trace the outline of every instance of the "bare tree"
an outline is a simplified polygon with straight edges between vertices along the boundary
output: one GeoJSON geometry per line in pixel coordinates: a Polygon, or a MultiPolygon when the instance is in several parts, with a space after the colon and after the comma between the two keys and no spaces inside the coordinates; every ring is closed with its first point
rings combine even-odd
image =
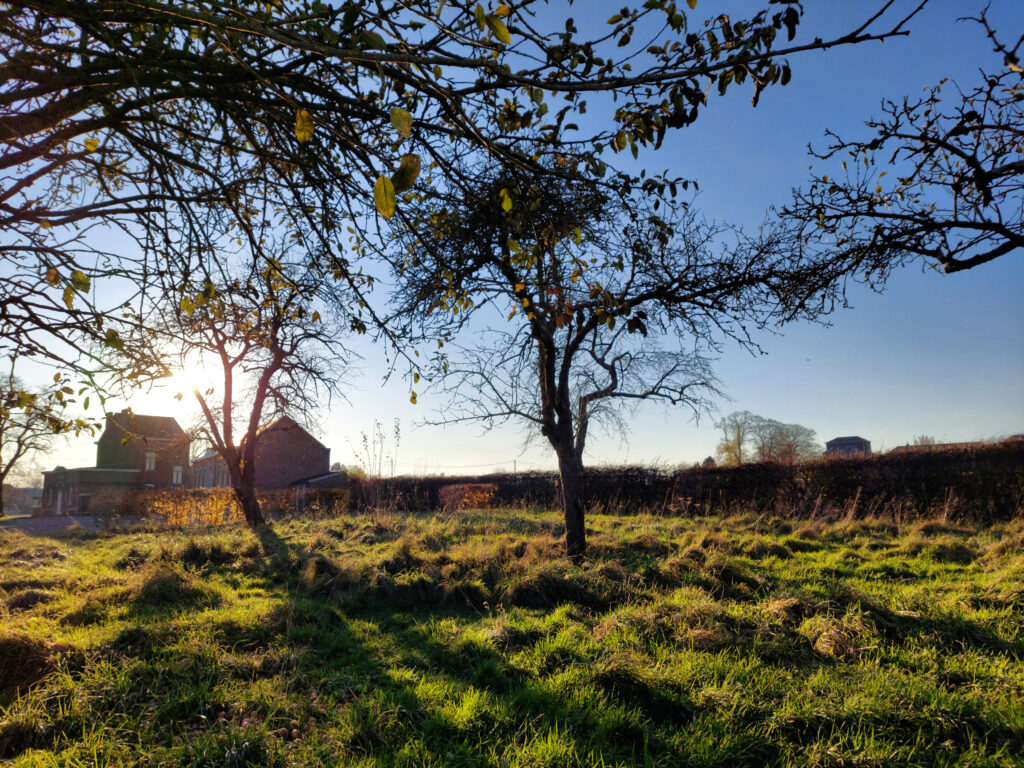
{"type": "Polygon", "coordinates": [[[465,325],[469,316],[507,317],[499,327],[481,332],[469,325],[474,341],[438,355],[433,373],[453,394],[440,423],[477,420],[492,424],[516,418],[547,441],[557,456],[566,524],[566,553],[575,559],[585,553],[584,448],[593,425],[600,422],[626,432],[618,418],[624,410],[648,400],[687,406],[696,415],[708,410],[718,389],[707,358],[728,338],[753,347],[747,328],[767,320],[800,286],[802,266],[789,263],[788,252],[775,250],[773,241],[749,241],[740,234],[705,223],[689,212],[661,209],[667,219],[645,207],[647,200],[625,200],[587,184],[545,185],[540,177],[484,171],[477,182],[480,196],[429,200],[418,212],[418,224],[405,233],[406,253],[396,266],[403,315],[415,324],[426,317],[417,338],[432,339],[465,325]],[[420,236],[427,222],[433,231],[430,237],[420,236]]]}
{"type": "Polygon", "coordinates": [[[339,393],[351,356],[343,342],[349,332],[363,329],[357,318],[347,312],[347,296],[329,274],[318,269],[297,244],[303,239],[295,232],[277,240],[270,226],[253,234],[235,253],[226,253],[224,238],[214,239],[218,216],[211,217],[210,238],[192,244],[189,278],[166,283],[165,291],[153,307],[151,329],[183,367],[200,363],[220,370],[223,387],[191,392],[204,415],[200,433],[226,464],[228,476],[247,522],[254,527],[265,523],[255,489],[256,450],[261,430],[272,416],[286,413],[311,420],[322,406],[321,397],[339,393]]]}
{"type": "Polygon", "coordinates": [[[815,431],[800,424],[785,424],[769,418],[756,416],[751,435],[754,453],[758,461],[771,461],[784,464],[793,464],[798,461],[822,454],[822,448],[815,439],[815,431]]]}
{"type": "Polygon", "coordinates": [[[763,462],[767,461],[789,464],[818,455],[823,451],[815,439],[815,431],[800,424],[787,424],[746,411],[738,411],[723,417],[716,425],[724,434],[718,446],[718,455],[723,463],[736,466],[751,460],[763,462]]]}
{"type": "Polygon", "coordinates": [[[924,97],[882,102],[882,116],[865,122],[873,135],[863,140],[847,140],[830,131],[826,150],[812,153],[818,160],[841,160],[839,167],[827,174],[813,175],[809,189],[794,191],[794,201],[782,213],[794,227],[793,242],[804,248],[831,252],[830,268],[822,277],[856,273],[881,286],[892,268],[918,259],[952,272],[970,269],[1024,248],[1024,162],[1019,151],[1024,144],[1024,68],[1020,60],[1024,34],[1004,44],[983,13],[977,18],[1002,61],[1002,71],[982,74],[983,84],[967,90],[945,79],[924,97]]]}
{"type": "Polygon", "coordinates": [[[753,431],[760,421],[760,417],[748,411],[740,411],[729,414],[718,421],[714,424],[722,433],[722,438],[719,443],[716,450],[719,462],[728,466],[737,466],[744,463],[747,455],[745,452],[752,437],[753,431]]]}

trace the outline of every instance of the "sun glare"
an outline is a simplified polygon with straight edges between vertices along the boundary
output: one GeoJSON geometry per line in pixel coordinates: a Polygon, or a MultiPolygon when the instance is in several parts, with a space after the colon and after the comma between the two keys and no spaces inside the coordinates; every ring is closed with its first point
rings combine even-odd
{"type": "Polygon", "coordinates": [[[220,388],[212,374],[212,372],[201,366],[195,366],[180,370],[172,375],[166,382],[165,386],[174,398],[183,401],[194,401],[193,389],[197,390],[202,394],[208,397],[217,392],[220,388]]]}

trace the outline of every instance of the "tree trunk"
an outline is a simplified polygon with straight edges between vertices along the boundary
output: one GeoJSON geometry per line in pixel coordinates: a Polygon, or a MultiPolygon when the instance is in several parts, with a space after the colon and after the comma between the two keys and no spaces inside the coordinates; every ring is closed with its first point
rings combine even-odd
{"type": "Polygon", "coordinates": [[[236,496],[241,506],[247,524],[253,529],[265,524],[265,520],[263,516],[259,502],[253,484],[244,479],[236,485],[234,489],[236,496]]]}
{"type": "Polygon", "coordinates": [[[566,556],[575,562],[582,559],[586,552],[585,517],[586,502],[585,485],[582,462],[580,462],[571,446],[558,450],[558,458],[563,510],[565,522],[566,548],[566,556]]]}

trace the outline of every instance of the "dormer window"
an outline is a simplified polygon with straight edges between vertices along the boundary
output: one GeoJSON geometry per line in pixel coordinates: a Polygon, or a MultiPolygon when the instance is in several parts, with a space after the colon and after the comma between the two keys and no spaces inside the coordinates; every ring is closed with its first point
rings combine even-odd
{"type": "Polygon", "coordinates": [[[156,462],[156,453],[151,451],[145,452],[145,470],[150,471],[155,470],[156,462]]]}

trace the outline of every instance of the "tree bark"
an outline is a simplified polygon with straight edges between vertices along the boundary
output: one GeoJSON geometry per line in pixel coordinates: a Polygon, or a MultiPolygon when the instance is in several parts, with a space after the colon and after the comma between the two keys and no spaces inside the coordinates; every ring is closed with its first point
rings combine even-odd
{"type": "Polygon", "coordinates": [[[586,503],[585,482],[582,463],[578,459],[572,446],[559,447],[558,458],[563,511],[565,522],[565,540],[566,556],[575,562],[580,561],[586,554],[585,515],[586,503]]]}
{"type": "Polygon", "coordinates": [[[255,490],[254,485],[247,479],[243,479],[234,486],[235,495],[241,506],[247,524],[252,528],[256,528],[266,523],[255,490]]]}

